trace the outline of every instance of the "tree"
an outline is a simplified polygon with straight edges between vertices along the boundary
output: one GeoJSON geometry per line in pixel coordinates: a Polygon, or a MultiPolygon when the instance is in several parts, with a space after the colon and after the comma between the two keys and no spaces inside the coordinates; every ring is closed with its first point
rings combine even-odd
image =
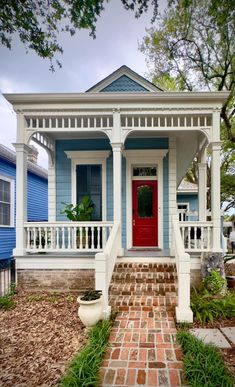
{"type": "Polygon", "coordinates": [[[141,50],[146,54],[147,60],[152,69],[151,74],[152,78],[158,79],[164,77],[169,76],[174,78],[179,90],[225,90],[231,92],[221,111],[221,116],[229,140],[235,143],[235,0],[168,0],[168,5],[163,14],[159,15],[156,20],[159,26],[150,28],[141,45],[141,50]]]}
{"type": "MultiPolygon", "coordinates": [[[[64,52],[58,41],[59,32],[68,32],[71,36],[75,34],[76,30],[86,29],[90,31],[90,35],[94,38],[96,29],[96,23],[104,8],[104,4],[110,0],[6,0],[0,0],[0,43],[11,49],[13,34],[17,34],[26,47],[35,51],[40,57],[49,59],[52,66],[52,60],[56,54],[64,52]]],[[[144,12],[146,12],[150,4],[154,6],[153,21],[157,13],[157,0],[120,0],[126,10],[133,10],[137,18],[144,12]]],[[[61,65],[58,59],[56,64],[61,65]]]]}
{"type": "MultiPolygon", "coordinates": [[[[148,30],[140,48],[146,56],[150,69],[150,76],[155,83],[159,82],[167,88],[182,90],[208,90],[229,91],[229,96],[223,106],[221,112],[222,123],[221,128],[221,137],[223,141],[221,172],[221,203],[225,203],[225,209],[227,210],[235,206],[235,91],[235,0],[168,0],[168,4],[163,14],[157,15],[157,27],[153,27],[148,30]]],[[[198,183],[197,164],[195,159],[187,175],[187,180],[198,183]]],[[[208,160],[207,177],[210,182],[210,156],[208,153],[208,160]]],[[[208,204],[210,209],[210,188],[208,194],[208,204]]]]}

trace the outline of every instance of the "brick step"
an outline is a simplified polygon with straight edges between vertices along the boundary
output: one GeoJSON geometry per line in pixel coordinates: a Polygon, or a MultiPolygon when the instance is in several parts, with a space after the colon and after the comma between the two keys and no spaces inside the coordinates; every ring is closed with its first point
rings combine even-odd
{"type": "Polygon", "coordinates": [[[173,284],[176,282],[177,278],[177,274],[175,273],[127,273],[123,272],[121,273],[113,273],[113,274],[111,282],[113,284],[125,283],[134,284],[158,284],[169,283],[173,284]]]}
{"type": "Polygon", "coordinates": [[[162,284],[156,283],[147,283],[149,284],[143,283],[139,284],[135,283],[112,283],[109,289],[109,293],[112,295],[134,295],[139,296],[143,294],[144,295],[153,295],[151,296],[158,295],[165,295],[168,293],[172,293],[176,292],[176,287],[177,287],[175,283],[160,283],[162,284]]]}
{"type": "Polygon", "coordinates": [[[168,272],[166,273],[176,272],[176,266],[175,264],[161,263],[149,263],[129,262],[123,263],[125,262],[121,263],[116,263],[114,270],[114,273],[124,272],[128,273],[139,272],[168,272]]]}
{"type": "Polygon", "coordinates": [[[176,306],[177,298],[176,294],[172,294],[168,296],[156,296],[152,297],[140,296],[142,297],[134,296],[110,296],[109,301],[112,307],[113,306],[120,311],[123,310],[127,310],[126,308],[133,307],[137,307],[141,309],[137,309],[135,310],[149,311],[153,311],[153,309],[160,306],[172,307],[176,306]]]}

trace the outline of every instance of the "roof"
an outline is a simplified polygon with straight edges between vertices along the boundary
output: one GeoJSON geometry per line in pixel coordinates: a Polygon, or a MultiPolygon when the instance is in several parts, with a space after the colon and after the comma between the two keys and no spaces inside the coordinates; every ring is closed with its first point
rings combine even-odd
{"type": "MultiPolygon", "coordinates": [[[[27,161],[27,167],[28,171],[35,174],[36,175],[45,179],[48,179],[48,174],[47,170],[34,163],[30,161],[27,161]]],[[[6,160],[7,161],[12,163],[16,165],[16,153],[5,146],[1,144],[0,145],[0,157],[6,160]]]]}
{"type": "Polygon", "coordinates": [[[177,193],[186,194],[198,194],[198,185],[194,183],[191,183],[185,180],[182,180],[178,188],[177,193]]]}
{"type": "Polygon", "coordinates": [[[125,64],[119,68],[109,75],[87,90],[86,92],[160,92],[164,91],[163,90],[143,77],[138,74],[127,66],[125,64]]]}

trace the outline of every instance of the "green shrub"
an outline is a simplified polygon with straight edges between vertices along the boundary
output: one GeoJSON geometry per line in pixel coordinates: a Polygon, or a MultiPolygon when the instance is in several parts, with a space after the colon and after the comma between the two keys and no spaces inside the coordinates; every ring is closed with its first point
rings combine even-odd
{"type": "Polygon", "coordinates": [[[60,387],[95,387],[99,382],[99,371],[104,354],[108,344],[108,340],[111,330],[112,324],[112,320],[103,320],[89,330],[89,336],[87,344],[75,357],[71,363],[69,368],[66,374],[63,378],[60,384],[60,387]]]}
{"type": "Polygon", "coordinates": [[[16,305],[15,301],[13,299],[14,294],[16,294],[16,286],[15,284],[11,284],[8,293],[4,296],[0,297],[0,309],[8,310],[13,309],[16,305]]]}
{"type": "Polygon", "coordinates": [[[217,348],[216,348],[211,345],[206,344],[189,333],[185,331],[179,331],[177,334],[177,339],[183,350],[183,361],[185,377],[188,385],[194,387],[233,387],[235,381],[227,368],[217,348]]]}
{"type": "Polygon", "coordinates": [[[203,282],[204,286],[211,294],[216,295],[225,294],[226,292],[227,287],[227,283],[226,279],[222,277],[218,271],[214,270],[210,273],[210,275],[206,277],[205,278],[203,282]]]}
{"type": "Polygon", "coordinates": [[[213,323],[214,319],[219,317],[228,318],[235,316],[235,293],[227,293],[224,297],[216,298],[206,290],[199,292],[198,293],[195,289],[191,297],[191,306],[195,319],[203,323],[209,322],[213,323]]]}

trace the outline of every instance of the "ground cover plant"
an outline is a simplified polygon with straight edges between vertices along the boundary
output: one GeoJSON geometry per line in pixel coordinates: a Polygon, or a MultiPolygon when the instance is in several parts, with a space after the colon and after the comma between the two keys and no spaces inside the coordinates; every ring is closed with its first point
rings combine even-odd
{"type": "Polygon", "coordinates": [[[189,386],[196,387],[234,387],[235,380],[226,366],[218,349],[210,345],[204,343],[185,330],[180,330],[177,334],[177,339],[182,348],[184,369],[186,379],[189,386]]]}
{"type": "Polygon", "coordinates": [[[205,289],[198,291],[195,288],[191,296],[191,306],[195,319],[201,323],[205,323],[209,322],[213,323],[218,317],[222,317],[227,319],[235,316],[235,292],[228,292],[225,296],[216,298],[215,296],[205,289]]]}
{"type": "Polygon", "coordinates": [[[71,364],[66,374],[60,383],[60,387],[87,387],[85,386],[93,387],[97,386],[99,382],[99,371],[104,354],[108,344],[108,341],[112,326],[113,318],[101,321],[96,325],[90,329],[88,334],[89,338],[86,346],[76,355],[71,364]]]}

